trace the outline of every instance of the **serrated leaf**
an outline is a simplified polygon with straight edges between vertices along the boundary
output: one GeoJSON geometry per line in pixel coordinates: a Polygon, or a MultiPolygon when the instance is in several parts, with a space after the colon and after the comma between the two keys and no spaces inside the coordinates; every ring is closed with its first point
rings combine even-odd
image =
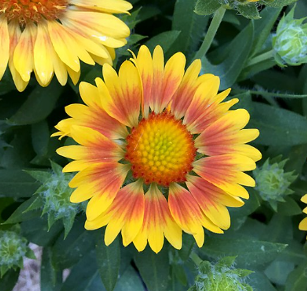
{"type": "Polygon", "coordinates": [[[9,119],[9,123],[16,125],[22,125],[33,124],[39,122],[43,120],[51,113],[55,106],[56,102],[60,96],[63,91],[63,87],[56,81],[54,80],[49,86],[45,88],[38,86],[33,90],[27,99],[24,103],[14,115],[9,119]]]}
{"type": "Polygon", "coordinates": [[[220,8],[223,5],[217,0],[198,0],[195,7],[195,13],[196,13],[200,15],[209,15],[213,14],[216,10],[220,8]]]}
{"type": "Polygon", "coordinates": [[[100,275],[103,283],[107,291],[113,291],[117,282],[119,273],[120,265],[120,245],[119,238],[116,238],[112,244],[107,247],[104,242],[102,233],[98,232],[96,235],[96,243],[95,241],[96,246],[97,262],[100,275]]]}
{"type": "Polygon", "coordinates": [[[278,254],[282,252],[287,246],[286,244],[275,243],[253,239],[248,238],[242,239],[244,238],[237,239],[226,237],[225,235],[222,237],[213,236],[211,237],[207,237],[204,245],[201,252],[210,258],[217,259],[223,256],[237,256],[236,262],[239,267],[243,267],[249,269],[261,266],[268,263],[272,261],[276,258],[278,254]]]}
{"type": "Polygon", "coordinates": [[[237,8],[238,12],[243,16],[250,19],[259,19],[261,18],[257,7],[254,3],[249,3],[251,4],[242,5],[238,5],[237,8]]]}
{"type": "Polygon", "coordinates": [[[260,135],[256,141],[258,144],[267,145],[279,145],[290,146],[307,143],[307,119],[299,114],[287,110],[256,102],[254,102],[253,105],[254,109],[251,115],[251,120],[249,124],[249,128],[256,128],[260,130],[260,135]]]}
{"type": "Polygon", "coordinates": [[[166,246],[156,255],[148,246],[143,252],[139,253],[135,256],[135,262],[137,266],[142,278],[144,281],[149,291],[162,291],[167,290],[168,285],[169,265],[168,252],[166,246]]]}

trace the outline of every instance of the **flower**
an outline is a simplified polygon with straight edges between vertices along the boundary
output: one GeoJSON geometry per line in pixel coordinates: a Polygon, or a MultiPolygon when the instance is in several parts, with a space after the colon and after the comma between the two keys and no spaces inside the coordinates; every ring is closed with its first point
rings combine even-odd
{"type": "Polygon", "coordinates": [[[29,82],[33,70],[37,80],[41,86],[47,86],[55,74],[60,84],[65,85],[67,81],[67,73],[76,85],[80,75],[80,60],[93,66],[96,62],[100,64],[111,63],[115,55],[114,49],[125,45],[130,32],[126,24],[111,14],[116,13],[125,13],[132,8],[131,4],[122,0],[107,1],[91,0],[2,0],[0,4],[0,33],[1,39],[0,54],[1,58],[0,71],[0,80],[1,80],[8,64],[15,84],[19,91],[23,91],[29,82]]]}
{"type": "Polygon", "coordinates": [[[274,54],[275,59],[279,66],[284,67],[287,65],[296,66],[300,65],[307,62],[307,23],[303,24],[306,18],[298,19],[294,19],[295,5],[292,10],[285,16],[281,20],[278,25],[276,33],[273,37],[272,42],[273,42],[274,54]]]}
{"type": "Polygon", "coordinates": [[[244,143],[254,140],[260,133],[255,129],[241,129],[249,122],[249,113],[243,109],[228,111],[239,100],[235,98],[223,103],[231,89],[218,93],[220,79],[212,74],[198,76],[201,69],[201,60],[195,60],[185,72],[186,57],[181,53],[173,54],[164,67],[164,55],[160,45],[155,48],[152,56],[147,47],[143,45],[131,61],[124,61],[119,70],[119,74],[108,64],[103,66],[103,80],[96,78],[96,86],[82,82],[80,86],[80,92],[85,105],[73,104],[66,107],[66,112],[72,117],[61,121],[55,126],[59,131],[52,136],[70,136],[81,145],[66,146],[58,149],[58,154],[75,160],[63,168],[64,172],[79,171],[69,184],[73,188],[77,188],[72,194],[71,201],[77,203],[90,199],[86,209],[87,220],[85,226],[88,230],[97,229],[106,225],[105,242],[108,246],[121,231],[125,247],[132,242],[140,252],[146,247],[148,241],[151,248],[157,253],[161,250],[165,237],[175,248],[180,249],[182,245],[182,230],[193,235],[200,248],[204,242],[204,233],[203,226],[212,232],[221,233],[230,227],[230,218],[226,206],[239,207],[245,203],[239,198],[249,198],[247,190],[242,185],[254,187],[255,183],[252,178],[243,172],[255,169],[255,162],[261,158],[261,153],[256,149],[244,143]]]}
{"type": "MultiPolygon", "coordinates": [[[[300,222],[299,227],[299,229],[303,231],[307,231],[307,217],[306,217],[300,222]]],[[[301,199],[302,202],[306,204],[307,204],[307,194],[305,194],[301,199]]],[[[306,206],[303,210],[304,213],[307,214],[307,208],[306,206]]],[[[306,238],[307,240],[307,237],[306,238]]]]}

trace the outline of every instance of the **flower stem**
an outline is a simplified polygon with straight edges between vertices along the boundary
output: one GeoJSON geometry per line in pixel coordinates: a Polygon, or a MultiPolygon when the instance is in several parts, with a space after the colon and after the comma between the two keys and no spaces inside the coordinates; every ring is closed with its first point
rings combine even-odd
{"type": "Polygon", "coordinates": [[[265,61],[274,57],[273,52],[273,50],[271,50],[269,51],[264,53],[251,59],[247,64],[246,67],[248,67],[264,61],[265,61]]]}
{"type": "Polygon", "coordinates": [[[193,251],[190,255],[190,257],[197,266],[199,266],[202,261],[198,255],[194,252],[193,251]]]}
{"type": "Polygon", "coordinates": [[[206,34],[203,42],[200,48],[196,54],[194,58],[195,59],[199,59],[203,57],[208,51],[213,41],[217,31],[222,21],[224,15],[226,11],[226,9],[222,7],[220,7],[214,14],[213,18],[208,29],[207,34],[206,34]]]}

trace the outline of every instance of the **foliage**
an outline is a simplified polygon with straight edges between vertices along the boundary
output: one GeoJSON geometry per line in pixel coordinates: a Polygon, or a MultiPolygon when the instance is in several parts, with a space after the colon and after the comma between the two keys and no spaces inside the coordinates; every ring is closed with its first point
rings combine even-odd
{"type": "MultiPolygon", "coordinates": [[[[302,18],[307,16],[307,5],[305,0],[298,0],[293,11],[293,0],[230,1],[210,0],[132,0],[134,7],[130,15],[120,16],[130,27],[132,33],[125,47],[118,49],[114,64],[117,68],[124,60],[130,57],[129,49],[136,53],[140,44],[147,44],[150,50],[160,43],[168,57],[178,51],[182,51],[187,57],[189,65],[194,58],[202,59],[202,73],[213,73],[221,77],[221,90],[232,87],[231,97],[239,98],[238,107],[247,109],[252,116],[248,127],[260,129],[260,137],[252,144],[262,152],[263,158],[254,174],[258,186],[254,189],[249,189],[250,197],[241,208],[230,209],[232,222],[230,228],[222,236],[207,231],[204,246],[199,250],[189,236],[184,236],[182,250],[175,250],[166,243],[160,253],[156,254],[147,247],[144,252],[138,253],[133,246],[123,247],[118,238],[107,248],[104,243],[103,230],[89,231],[84,230],[85,215],[84,210],[69,202],[69,197],[73,190],[67,186],[72,175],[60,172],[67,161],[56,154],[56,149],[63,145],[73,144],[69,138],[58,140],[49,136],[55,131],[54,125],[65,117],[64,106],[80,101],[79,88],[70,83],[63,87],[54,80],[45,88],[40,87],[33,78],[24,93],[17,93],[8,70],[0,83],[0,261],[1,268],[0,291],[11,291],[17,280],[24,256],[31,256],[27,250],[27,243],[31,242],[43,247],[41,274],[41,290],[73,291],[174,291],[199,290],[196,285],[216,272],[221,275],[221,263],[235,277],[246,290],[265,291],[307,291],[307,264],[305,234],[298,230],[298,224],[303,217],[300,199],[307,191],[307,65],[304,60],[289,62],[287,57],[296,52],[278,48],[280,58],[275,55],[278,38],[289,25],[282,15],[290,15],[295,18],[295,25],[307,26],[302,18]],[[4,266],[3,259],[13,251],[15,257],[4,266]],[[202,262],[197,268],[191,258],[196,253],[202,262]],[[8,240],[9,248],[3,248],[3,242],[9,235],[14,239],[8,240]],[[63,269],[72,270],[63,283],[63,269]],[[279,68],[286,63],[289,67],[279,68]],[[241,270],[248,269],[252,273],[241,270]]],[[[101,76],[101,66],[83,65],[80,81],[94,82],[95,77],[101,76]]],[[[289,38],[297,44],[291,29],[289,38]]],[[[221,284],[214,280],[208,285],[221,284]]],[[[224,286],[218,288],[213,290],[226,290],[224,286]]]]}

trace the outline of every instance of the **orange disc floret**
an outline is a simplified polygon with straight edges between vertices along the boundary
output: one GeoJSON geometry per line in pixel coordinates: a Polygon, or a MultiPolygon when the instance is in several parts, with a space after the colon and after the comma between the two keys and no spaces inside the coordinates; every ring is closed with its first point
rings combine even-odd
{"type": "Polygon", "coordinates": [[[192,169],[192,164],[195,158],[196,153],[196,149],[194,145],[193,137],[182,123],[182,121],[175,119],[173,115],[167,112],[156,114],[152,111],[147,119],[142,119],[136,128],[133,128],[131,133],[127,138],[127,142],[125,159],[130,162],[133,174],[135,178],[143,178],[146,184],[155,183],[164,186],[168,186],[173,182],[182,182],[186,181],[186,176],[192,169]]]}
{"type": "Polygon", "coordinates": [[[30,21],[38,22],[42,19],[53,20],[58,19],[66,8],[68,4],[68,0],[5,0],[0,2],[0,12],[4,12],[8,20],[16,20],[22,25],[23,25],[30,21]]]}

